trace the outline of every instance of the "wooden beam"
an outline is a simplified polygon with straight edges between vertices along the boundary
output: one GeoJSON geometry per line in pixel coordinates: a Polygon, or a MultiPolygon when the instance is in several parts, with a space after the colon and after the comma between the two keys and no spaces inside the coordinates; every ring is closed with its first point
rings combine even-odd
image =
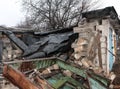
{"type": "Polygon", "coordinates": [[[38,78],[40,77],[38,76],[36,76],[35,81],[40,85],[41,89],[55,89],[51,87],[53,86],[50,86],[46,80],[38,78]]]}
{"type": "Polygon", "coordinates": [[[6,78],[12,83],[16,86],[21,89],[41,89],[43,88],[39,88],[36,86],[31,82],[29,81],[31,80],[29,80],[20,72],[14,69],[10,66],[6,65],[4,65],[3,70],[3,76],[6,78]]]}
{"type": "Polygon", "coordinates": [[[50,60],[59,59],[56,57],[49,57],[47,58],[43,58],[31,59],[19,60],[7,62],[3,62],[3,64],[7,64],[7,65],[19,63],[21,63],[25,62],[23,63],[28,62],[32,62],[45,60],[50,60]]]}

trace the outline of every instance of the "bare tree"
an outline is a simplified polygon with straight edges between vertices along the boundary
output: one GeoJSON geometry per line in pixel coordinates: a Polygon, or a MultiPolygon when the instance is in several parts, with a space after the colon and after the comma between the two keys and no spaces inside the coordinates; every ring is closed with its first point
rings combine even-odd
{"type": "Polygon", "coordinates": [[[22,2],[23,7],[27,12],[27,17],[31,18],[29,20],[31,25],[35,28],[47,30],[57,29],[65,27],[69,27],[69,26],[77,24],[81,19],[81,13],[92,9],[94,7],[95,9],[96,5],[96,2],[97,4],[98,0],[94,1],[90,0],[23,0],[23,4],[22,2]]]}

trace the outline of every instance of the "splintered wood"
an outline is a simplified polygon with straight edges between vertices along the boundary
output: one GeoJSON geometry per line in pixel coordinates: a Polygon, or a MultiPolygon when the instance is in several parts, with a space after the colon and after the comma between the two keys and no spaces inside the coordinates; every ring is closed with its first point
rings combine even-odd
{"type": "Polygon", "coordinates": [[[36,87],[33,83],[24,76],[25,75],[20,72],[7,65],[5,65],[3,69],[3,73],[4,77],[8,79],[10,81],[15,85],[19,87],[21,89],[43,89],[41,88],[36,87]]]}

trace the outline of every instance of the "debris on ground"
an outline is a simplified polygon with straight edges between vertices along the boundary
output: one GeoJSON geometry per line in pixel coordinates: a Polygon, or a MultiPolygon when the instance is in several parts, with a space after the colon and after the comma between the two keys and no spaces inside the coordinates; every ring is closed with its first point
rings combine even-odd
{"type": "Polygon", "coordinates": [[[117,54],[117,38],[120,34],[116,29],[118,29],[119,21],[116,13],[113,7],[107,7],[107,8],[94,11],[83,13],[83,19],[78,25],[53,31],[46,32],[42,32],[31,30],[25,29],[19,30],[14,28],[0,27],[0,38],[1,36],[0,45],[0,82],[2,85],[0,88],[6,89],[10,86],[13,89],[70,89],[119,89],[120,87],[119,74],[120,76],[119,69],[120,71],[119,61],[119,57],[117,54]],[[113,15],[116,16],[116,20],[112,18],[113,15]],[[98,15],[103,12],[104,14],[98,15]],[[4,84],[3,80],[6,81],[4,84]],[[16,87],[12,86],[15,85],[16,87]]]}

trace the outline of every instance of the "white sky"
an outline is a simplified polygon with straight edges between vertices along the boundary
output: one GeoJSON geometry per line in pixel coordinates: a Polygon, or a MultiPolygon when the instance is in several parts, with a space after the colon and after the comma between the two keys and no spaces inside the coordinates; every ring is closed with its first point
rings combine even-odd
{"type": "MultiPolygon", "coordinates": [[[[0,25],[10,26],[14,26],[19,23],[19,22],[24,20],[24,16],[25,12],[24,14],[21,8],[20,3],[21,0],[0,0],[0,25]]],[[[120,0],[102,0],[103,4],[102,7],[109,6],[114,6],[118,14],[120,15],[120,0]]]]}
{"type": "Polygon", "coordinates": [[[23,14],[24,14],[22,11],[20,4],[20,2],[18,2],[22,0],[0,0],[0,25],[10,26],[14,26],[22,20],[24,16],[23,14]]]}

